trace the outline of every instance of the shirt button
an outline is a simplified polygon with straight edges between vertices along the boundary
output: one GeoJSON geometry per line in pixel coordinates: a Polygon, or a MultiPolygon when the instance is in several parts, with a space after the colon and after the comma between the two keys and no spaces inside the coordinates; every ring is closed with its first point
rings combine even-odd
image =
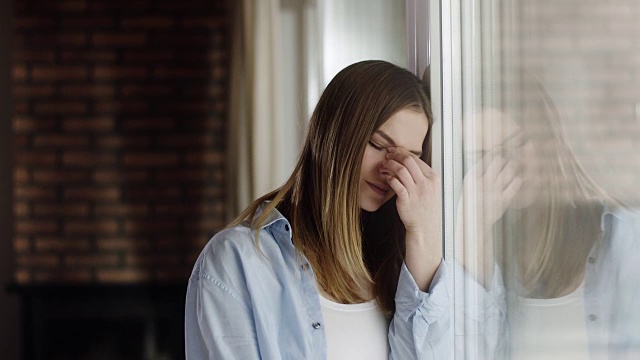
{"type": "Polygon", "coordinates": [[[319,329],[321,326],[322,325],[318,322],[316,322],[312,324],[312,327],[315,329],[319,329]]]}
{"type": "Polygon", "coordinates": [[[597,318],[597,316],[593,314],[590,314],[588,318],[589,318],[590,321],[595,321],[597,318]]]}
{"type": "Polygon", "coordinates": [[[301,269],[305,271],[308,269],[309,265],[306,263],[301,265],[301,269]]]}
{"type": "Polygon", "coordinates": [[[589,257],[588,260],[589,263],[592,264],[595,262],[595,258],[593,257],[589,257]]]}
{"type": "Polygon", "coordinates": [[[289,225],[287,224],[285,224],[285,229],[288,233],[289,229],[289,225]]]}

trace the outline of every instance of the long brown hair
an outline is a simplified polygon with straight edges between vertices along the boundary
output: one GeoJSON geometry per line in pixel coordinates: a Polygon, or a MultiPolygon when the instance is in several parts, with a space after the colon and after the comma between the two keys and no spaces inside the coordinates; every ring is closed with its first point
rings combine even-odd
{"type": "Polygon", "coordinates": [[[425,160],[430,164],[430,132],[432,121],[430,105],[424,85],[418,78],[408,71],[388,62],[371,60],[352,64],[337,74],[325,89],[310,120],[309,128],[298,163],[289,179],[282,187],[255,200],[231,225],[236,225],[247,219],[254,219],[257,210],[265,201],[270,200],[259,217],[253,221],[254,226],[263,224],[269,214],[276,208],[291,222],[294,246],[310,261],[320,288],[341,303],[357,303],[367,300],[360,297],[359,290],[373,285],[375,297],[380,308],[389,316],[395,311],[394,297],[400,269],[404,256],[404,227],[397,213],[394,197],[375,213],[367,213],[359,208],[359,179],[365,148],[375,130],[399,110],[408,109],[424,113],[428,120],[428,131],[423,147],[425,160]]]}

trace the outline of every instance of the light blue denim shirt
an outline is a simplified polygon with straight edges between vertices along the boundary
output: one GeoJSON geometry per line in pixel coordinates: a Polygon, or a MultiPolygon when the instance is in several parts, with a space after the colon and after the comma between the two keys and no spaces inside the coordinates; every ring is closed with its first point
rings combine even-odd
{"type": "MultiPolygon", "coordinates": [[[[293,246],[290,223],[275,210],[259,231],[260,249],[267,258],[262,257],[255,248],[254,235],[256,229],[243,225],[225,229],[214,236],[202,251],[194,267],[187,290],[185,324],[186,356],[187,360],[206,359],[293,359],[297,360],[326,359],[326,343],[319,297],[313,271],[306,260],[293,246]]],[[[389,359],[448,359],[453,346],[450,330],[451,325],[446,267],[442,261],[428,292],[421,292],[403,263],[395,298],[396,310],[388,330],[388,338],[390,349],[389,359]]]]}
{"type": "MultiPolygon", "coordinates": [[[[586,260],[586,269],[584,281],[584,309],[589,351],[591,358],[604,359],[640,359],[640,212],[626,210],[604,211],[601,218],[601,225],[603,237],[594,247],[586,260]]],[[[457,261],[454,268],[456,283],[467,285],[464,316],[456,316],[456,358],[475,359],[510,359],[509,310],[506,299],[506,292],[500,268],[496,266],[492,285],[487,290],[472,279],[457,261]],[[474,333],[467,329],[476,329],[474,333]]]]}

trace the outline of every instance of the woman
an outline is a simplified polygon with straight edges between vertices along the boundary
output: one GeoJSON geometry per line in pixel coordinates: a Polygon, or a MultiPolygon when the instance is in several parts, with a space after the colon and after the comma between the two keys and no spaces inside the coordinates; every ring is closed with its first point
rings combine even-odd
{"type": "Polygon", "coordinates": [[[322,95],[312,116],[306,140],[297,165],[288,181],[280,188],[256,200],[226,229],[216,235],[204,249],[196,263],[189,283],[186,308],[186,353],[188,359],[446,359],[450,350],[448,331],[450,326],[445,265],[441,258],[439,180],[433,170],[420,157],[430,162],[430,132],[432,121],[428,97],[420,80],[406,70],[382,61],[364,61],[347,67],[335,76],[322,95]]]}
{"type": "Polygon", "coordinates": [[[511,359],[587,359],[640,359],[640,313],[637,300],[640,296],[640,273],[636,270],[640,257],[640,216],[605,194],[583,170],[565,141],[558,113],[550,97],[540,84],[535,85],[523,100],[518,122],[498,111],[486,110],[474,120],[483,122],[478,128],[496,130],[493,134],[484,134],[483,139],[467,138],[467,148],[483,158],[465,177],[465,196],[477,195],[478,232],[465,234],[467,245],[473,243],[479,251],[477,260],[458,258],[465,269],[458,272],[469,276],[465,279],[468,298],[475,299],[476,303],[465,308],[467,325],[477,322],[476,327],[485,329],[476,333],[467,332],[465,347],[478,349],[478,358],[511,359]]]}

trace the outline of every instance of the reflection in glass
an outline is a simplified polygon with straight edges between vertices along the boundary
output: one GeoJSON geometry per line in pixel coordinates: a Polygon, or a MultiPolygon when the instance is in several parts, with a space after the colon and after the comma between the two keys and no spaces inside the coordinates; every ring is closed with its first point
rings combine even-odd
{"type": "MultiPolygon", "coordinates": [[[[605,41],[596,46],[599,50],[587,46],[593,30],[583,26],[589,14],[580,11],[569,18],[566,4],[526,1],[518,4],[517,11],[503,11],[502,14],[517,14],[500,19],[504,28],[518,28],[517,37],[499,36],[495,24],[482,23],[483,36],[470,32],[463,36],[463,192],[458,202],[456,244],[456,358],[480,359],[640,359],[640,217],[636,184],[639,173],[635,152],[625,145],[640,134],[636,120],[625,109],[635,109],[635,98],[623,92],[637,90],[637,81],[630,81],[620,74],[640,71],[639,63],[626,62],[622,68],[613,66],[616,58],[605,41]],[[473,62],[479,50],[488,61],[479,66],[473,62]],[[611,129],[624,128],[619,137],[611,136],[611,129]],[[553,32],[548,29],[563,25],[564,32],[553,32]]],[[[495,11],[493,7],[469,6],[464,14],[495,11]]],[[[614,41],[614,28],[600,28],[599,36],[614,41]]],[[[491,2],[497,7],[513,10],[517,7],[510,3],[491,2]]],[[[640,10],[640,6],[630,1],[621,1],[626,9],[640,10]]],[[[629,28],[625,37],[633,37],[640,27],[629,28]]],[[[615,21],[616,9],[612,6],[607,20],[615,21]]]]}

